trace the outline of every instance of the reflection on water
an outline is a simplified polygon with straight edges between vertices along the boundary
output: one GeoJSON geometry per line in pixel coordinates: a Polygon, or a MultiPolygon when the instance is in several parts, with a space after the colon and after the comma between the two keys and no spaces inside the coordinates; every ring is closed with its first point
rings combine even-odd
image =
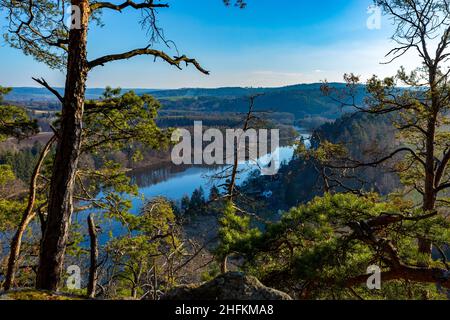
{"type": "MultiPolygon", "coordinates": [[[[139,187],[139,191],[147,198],[158,196],[163,196],[176,201],[185,195],[190,195],[196,189],[203,187],[206,193],[213,184],[211,180],[215,173],[220,172],[222,168],[217,166],[177,166],[170,164],[155,170],[148,168],[132,173],[132,181],[136,183],[139,187]]],[[[242,182],[251,171],[258,169],[258,166],[253,162],[240,163],[239,168],[242,172],[239,177],[242,182]]],[[[279,147],[280,157],[280,162],[288,161],[292,158],[294,150],[293,147],[279,147]]]]}
{"type": "MultiPolygon", "coordinates": [[[[204,189],[206,197],[213,184],[212,177],[223,169],[219,166],[189,166],[185,165],[179,166],[169,163],[159,167],[150,167],[138,170],[132,172],[132,181],[139,186],[139,192],[147,199],[157,196],[163,196],[175,201],[179,201],[182,197],[186,195],[190,196],[194,190],[200,187],[204,189]]],[[[239,164],[240,172],[238,184],[246,180],[250,173],[255,170],[259,170],[259,166],[253,161],[248,161],[239,164]]],[[[293,158],[295,146],[278,147],[279,155],[279,165],[284,162],[288,162],[293,158]]],[[[308,148],[310,145],[309,141],[310,135],[304,131],[300,135],[308,148]]],[[[137,211],[142,207],[142,199],[136,199],[133,203],[133,209],[137,211]]],[[[257,160],[261,163],[267,163],[271,156],[265,156],[257,160]]],[[[221,181],[215,181],[215,184],[220,184],[221,181]]]]}
{"type": "Polygon", "coordinates": [[[182,179],[194,175],[198,175],[199,173],[210,172],[214,172],[219,168],[214,166],[203,166],[181,165],[175,165],[169,162],[159,166],[154,166],[142,168],[135,170],[131,171],[131,182],[139,186],[140,189],[144,189],[148,187],[159,185],[172,180],[175,179],[182,179]]]}

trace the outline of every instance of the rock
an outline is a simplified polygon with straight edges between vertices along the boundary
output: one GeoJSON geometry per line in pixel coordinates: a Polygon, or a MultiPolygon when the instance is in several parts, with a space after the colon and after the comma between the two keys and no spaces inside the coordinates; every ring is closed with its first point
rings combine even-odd
{"type": "Polygon", "coordinates": [[[162,297],[163,300],[293,300],[288,294],[265,286],[256,278],[252,276],[246,276],[245,274],[237,272],[231,272],[219,276],[211,281],[198,285],[186,285],[174,288],[162,297]]]}

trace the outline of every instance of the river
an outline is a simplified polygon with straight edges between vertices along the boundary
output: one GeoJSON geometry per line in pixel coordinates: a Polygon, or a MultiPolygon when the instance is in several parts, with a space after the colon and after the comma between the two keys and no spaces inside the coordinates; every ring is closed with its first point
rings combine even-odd
{"type": "MultiPolygon", "coordinates": [[[[139,188],[139,192],[143,197],[143,199],[133,199],[133,212],[137,212],[143,207],[143,202],[154,197],[161,196],[177,202],[185,195],[190,196],[197,189],[202,187],[205,193],[205,197],[209,195],[209,191],[214,184],[212,181],[212,176],[220,171],[221,167],[199,166],[185,166],[165,165],[164,167],[135,170],[132,175],[132,181],[137,184],[139,188]]],[[[238,185],[247,179],[250,173],[258,169],[258,165],[254,162],[247,161],[239,164],[239,170],[243,172],[239,176],[238,185]]],[[[283,163],[288,162],[294,157],[295,145],[278,147],[279,157],[279,166],[283,163]]],[[[310,134],[304,129],[296,128],[308,147],[309,145],[310,134]]],[[[258,162],[266,163],[270,154],[258,159],[258,162]]]]}
{"type": "MultiPolygon", "coordinates": [[[[148,167],[131,172],[131,180],[139,187],[139,196],[131,198],[132,206],[130,212],[137,215],[148,200],[160,196],[165,197],[177,203],[179,203],[183,196],[191,196],[194,191],[199,188],[203,188],[206,197],[208,197],[210,189],[214,185],[212,177],[214,174],[220,172],[222,168],[217,166],[213,167],[209,166],[178,166],[171,164],[165,164],[158,167],[148,167]]],[[[124,233],[120,223],[112,221],[104,221],[102,224],[102,233],[100,237],[100,242],[105,243],[109,237],[109,231],[114,237],[124,233]]],[[[259,170],[258,163],[247,161],[239,164],[240,173],[238,179],[237,184],[244,182],[249,175],[255,170],[259,170]]],[[[295,144],[287,146],[278,147],[279,157],[279,161],[278,165],[289,162],[293,158],[295,150],[295,144]]],[[[87,215],[91,212],[99,212],[94,209],[79,212],[74,219],[84,226],[87,215]]],[[[310,133],[300,128],[296,128],[299,134],[299,140],[302,139],[308,148],[310,145],[310,133]]],[[[258,162],[267,163],[267,159],[271,155],[267,155],[257,160],[258,162]]],[[[221,182],[215,180],[215,185],[221,182]]],[[[101,192],[98,197],[102,196],[101,192]]]]}

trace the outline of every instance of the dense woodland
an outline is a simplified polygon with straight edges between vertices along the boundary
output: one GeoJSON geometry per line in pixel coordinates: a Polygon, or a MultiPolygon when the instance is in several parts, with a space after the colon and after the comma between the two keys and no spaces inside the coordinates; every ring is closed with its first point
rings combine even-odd
{"type": "MultiPolygon", "coordinates": [[[[121,5],[83,0],[71,1],[81,7],[81,28],[71,30],[62,21],[61,12],[64,1],[43,0],[26,4],[13,1],[0,0],[0,7],[8,12],[9,29],[6,38],[9,44],[51,67],[65,71],[67,83],[64,89],[54,89],[43,79],[34,79],[55,97],[29,102],[0,86],[0,282],[4,291],[22,288],[69,292],[86,297],[113,299],[125,298],[158,300],[180,284],[198,283],[235,270],[258,277],[263,284],[285,292],[295,299],[447,299],[450,286],[448,259],[450,238],[449,201],[450,175],[449,114],[450,106],[448,60],[450,56],[450,5],[442,1],[405,1],[375,0],[396,27],[392,36],[398,45],[389,53],[393,60],[401,58],[406,52],[414,52],[423,63],[412,70],[400,69],[396,75],[382,79],[375,76],[364,83],[354,74],[344,74],[344,84],[326,83],[267,89],[261,88],[188,89],[145,92],[107,88],[100,92],[85,92],[87,76],[92,69],[108,63],[143,55],[178,68],[189,66],[204,74],[210,73],[194,58],[155,50],[150,46],[88,60],[87,53],[89,23],[99,23],[102,11],[142,10],[144,26],[153,39],[165,40],[157,24],[155,9],[169,9],[159,1],[125,2],[121,5]],[[214,178],[219,182],[208,191],[200,189],[176,202],[160,197],[149,199],[137,214],[132,212],[132,200],[140,196],[129,170],[166,160],[174,127],[189,127],[190,121],[204,119],[207,126],[247,130],[264,126],[284,128],[288,139],[293,137],[292,125],[307,126],[312,131],[311,148],[298,140],[294,159],[283,165],[277,176],[262,176],[256,171],[242,184],[237,183],[240,173],[237,159],[214,178]],[[67,289],[67,267],[76,264],[82,269],[82,290],[67,289]],[[367,268],[374,265],[380,268],[383,281],[382,291],[367,288],[367,268]],[[114,230],[106,231],[106,225],[114,225],[114,230]]],[[[245,1],[223,1],[245,10],[245,1]]]]}

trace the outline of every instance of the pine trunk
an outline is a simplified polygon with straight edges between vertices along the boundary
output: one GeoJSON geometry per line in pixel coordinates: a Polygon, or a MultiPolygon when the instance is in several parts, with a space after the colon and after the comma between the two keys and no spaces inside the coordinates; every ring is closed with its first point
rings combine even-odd
{"type": "Polygon", "coordinates": [[[85,87],[88,69],[86,48],[89,17],[89,0],[72,0],[72,6],[79,6],[80,17],[74,17],[80,19],[79,28],[71,28],[69,37],[67,69],[64,100],[56,154],[53,166],[53,174],[50,188],[48,206],[48,215],[46,223],[46,227],[41,244],[40,258],[36,285],[38,289],[57,290],[63,270],[64,257],[73,208],[72,195],[80,152],[82,131],[82,121],[84,105],[85,87]]]}
{"type": "Polygon", "coordinates": [[[98,247],[98,242],[97,231],[94,219],[92,213],[88,217],[88,222],[90,241],[90,260],[89,279],[88,284],[87,293],[89,297],[94,298],[96,294],[97,279],[98,259],[99,252],[98,247]]]}
{"type": "MultiPolygon", "coordinates": [[[[427,125],[426,154],[425,179],[424,183],[423,208],[424,212],[430,212],[435,210],[436,197],[435,188],[435,145],[436,123],[437,114],[435,113],[429,120],[427,125]]],[[[418,241],[419,252],[422,254],[431,256],[432,247],[432,243],[428,240],[423,238],[419,238],[418,241]]]]}

